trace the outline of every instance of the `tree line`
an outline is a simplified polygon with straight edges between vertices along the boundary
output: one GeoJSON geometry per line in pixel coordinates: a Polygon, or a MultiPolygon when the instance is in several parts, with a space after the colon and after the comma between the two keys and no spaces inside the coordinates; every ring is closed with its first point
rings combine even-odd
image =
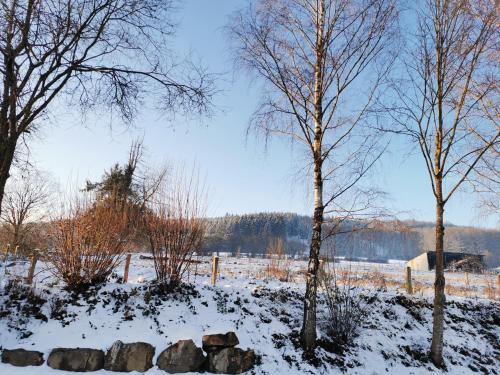
{"type": "MultiPolygon", "coordinates": [[[[283,240],[285,253],[290,256],[305,257],[307,252],[312,222],[312,217],[290,213],[255,213],[257,214],[231,215],[207,219],[206,243],[202,246],[204,253],[225,252],[233,255],[242,254],[250,256],[260,256],[265,255],[268,244],[277,238],[283,240]]],[[[335,256],[364,258],[375,261],[386,261],[390,259],[408,260],[425,251],[434,250],[433,224],[428,222],[388,220],[367,223],[353,220],[344,222],[340,228],[342,232],[332,238],[322,250],[322,255],[327,257],[328,248],[334,246],[337,250],[335,256]]],[[[498,244],[500,240],[500,231],[492,229],[481,229],[447,224],[448,229],[445,235],[445,251],[484,254],[488,267],[497,267],[500,263],[500,256],[498,244]]]]}

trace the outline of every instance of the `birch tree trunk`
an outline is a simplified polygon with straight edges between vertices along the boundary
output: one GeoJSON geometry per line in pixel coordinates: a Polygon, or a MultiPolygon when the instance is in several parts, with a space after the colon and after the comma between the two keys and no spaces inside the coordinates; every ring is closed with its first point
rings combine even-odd
{"type": "Polygon", "coordinates": [[[439,10],[441,6],[440,0],[437,3],[438,15],[435,20],[436,28],[436,62],[435,73],[437,85],[436,101],[437,107],[437,116],[436,131],[434,137],[435,150],[434,153],[434,193],[436,201],[435,243],[435,254],[436,258],[435,273],[435,288],[433,314],[433,325],[431,349],[431,358],[435,365],[441,367],[443,363],[442,353],[443,349],[444,294],[445,281],[444,274],[444,265],[443,252],[444,234],[443,215],[445,202],[443,200],[443,191],[442,187],[443,181],[443,125],[444,127],[443,102],[444,90],[443,57],[445,53],[443,44],[444,40],[439,10]]]}
{"type": "Polygon", "coordinates": [[[319,257],[321,246],[322,231],[323,215],[324,211],[323,202],[323,185],[321,160],[315,160],[314,165],[314,179],[313,183],[314,191],[314,206],[312,236],[310,246],[310,250],[306,281],[306,291],[304,301],[304,311],[302,331],[302,342],[305,351],[310,352],[314,350],[316,343],[316,300],[318,280],[317,279],[319,264],[319,257]]]}
{"type": "Polygon", "coordinates": [[[305,351],[310,352],[315,349],[316,341],[316,301],[318,280],[317,279],[319,264],[319,257],[322,239],[322,228],[324,211],[323,198],[322,154],[323,96],[323,81],[324,43],[323,37],[324,19],[325,15],[324,8],[324,1],[319,1],[316,23],[316,36],[315,51],[316,59],[314,69],[314,128],[313,157],[313,185],[314,201],[313,224],[307,273],[306,280],[306,291],[304,301],[304,313],[302,330],[301,334],[302,344],[305,351]]]}
{"type": "Polygon", "coordinates": [[[436,366],[443,366],[443,344],[444,322],[445,283],[444,268],[444,256],[443,252],[444,236],[444,228],[443,221],[444,205],[440,196],[438,195],[441,188],[442,181],[437,181],[437,185],[438,197],[436,203],[435,243],[435,253],[436,257],[435,274],[435,289],[433,315],[433,325],[431,349],[431,356],[432,360],[436,366]]]}

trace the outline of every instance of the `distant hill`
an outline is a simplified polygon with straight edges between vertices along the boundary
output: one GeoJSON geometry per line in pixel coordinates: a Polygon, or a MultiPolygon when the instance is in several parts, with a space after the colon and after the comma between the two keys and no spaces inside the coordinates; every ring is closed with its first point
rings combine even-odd
{"type": "MultiPolygon", "coordinates": [[[[311,217],[289,213],[255,213],[257,214],[233,215],[208,219],[208,239],[204,248],[206,252],[221,252],[259,254],[265,254],[268,243],[274,238],[282,238],[285,242],[287,252],[292,255],[307,255],[311,224],[311,217]]],[[[340,228],[341,233],[331,237],[323,244],[322,252],[338,256],[361,257],[379,261],[394,259],[407,260],[423,252],[434,248],[434,223],[411,221],[394,221],[365,222],[361,221],[346,221],[340,228]]],[[[446,224],[445,237],[445,250],[450,251],[461,251],[484,254],[489,266],[496,267],[500,265],[500,230],[483,229],[446,224]]]]}

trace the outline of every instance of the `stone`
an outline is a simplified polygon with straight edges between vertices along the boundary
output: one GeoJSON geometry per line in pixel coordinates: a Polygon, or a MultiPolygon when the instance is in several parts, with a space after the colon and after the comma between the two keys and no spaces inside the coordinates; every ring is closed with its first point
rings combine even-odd
{"type": "Polygon", "coordinates": [[[152,360],[156,349],[152,345],[143,342],[129,343],[124,343],[118,340],[110,348],[105,356],[104,369],[109,371],[126,372],[135,371],[144,372],[152,367],[152,360]]]}
{"type": "Polygon", "coordinates": [[[208,358],[208,371],[213,373],[226,374],[239,374],[248,371],[254,366],[256,358],[253,350],[244,350],[232,347],[223,349],[222,350],[209,353],[208,358]]]}
{"type": "Polygon", "coordinates": [[[192,340],[181,340],[166,349],[159,355],[156,363],[159,368],[169,373],[175,373],[196,372],[204,370],[206,359],[201,348],[197,347],[192,340]]]}
{"type": "Polygon", "coordinates": [[[81,372],[97,371],[103,368],[104,362],[104,352],[101,350],[85,348],[55,348],[50,352],[47,362],[48,366],[55,369],[70,371],[81,372]]]}
{"type": "Polygon", "coordinates": [[[28,351],[24,349],[11,349],[13,350],[4,349],[1,358],[3,363],[7,363],[16,366],[24,367],[27,366],[41,366],[44,362],[42,353],[37,351],[28,351]]]}
{"type": "Polygon", "coordinates": [[[228,332],[225,334],[220,334],[204,335],[202,338],[202,345],[203,349],[208,353],[215,351],[225,348],[233,347],[239,344],[239,340],[234,332],[228,332]]]}

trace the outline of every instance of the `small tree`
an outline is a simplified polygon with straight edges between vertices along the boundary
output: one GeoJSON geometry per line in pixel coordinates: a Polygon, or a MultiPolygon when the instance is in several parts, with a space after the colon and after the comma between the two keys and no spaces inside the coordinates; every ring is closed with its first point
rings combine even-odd
{"type": "Polygon", "coordinates": [[[203,192],[198,185],[198,181],[193,176],[189,179],[179,177],[174,179],[167,188],[165,184],[155,191],[146,204],[146,212],[143,216],[144,227],[153,258],[157,280],[162,288],[169,290],[179,285],[189,268],[193,255],[201,250],[205,236],[206,228],[206,223],[203,218],[204,212],[203,192]]]}
{"type": "Polygon", "coordinates": [[[49,180],[42,174],[36,171],[26,171],[26,174],[21,174],[10,180],[8,184],[4,201],[4,206],[0,217],[3,222],[3,226],[6,236],[5,240],[11,244],[12,248],[19,246],[20,251],[24,251],[28,250],[30,240],[40,222],[47,217],[47,210],[54,191],[53,187],[49,180]]]}
{"type": "Polygon", "coordinates": [[[127,164],[121,166],[117,163],[108,171],[104,175],[100,181],[96,182],[87,181],[85,191],[93,191],[97,193],[97,198],[101,200],[110,199],[124,203],[130,204],[136,203],[140,201],[140,185],[138,181],[137,169],[142,160],[144,149],[141,141],[134,141],[130,147],[127,164]]]}

